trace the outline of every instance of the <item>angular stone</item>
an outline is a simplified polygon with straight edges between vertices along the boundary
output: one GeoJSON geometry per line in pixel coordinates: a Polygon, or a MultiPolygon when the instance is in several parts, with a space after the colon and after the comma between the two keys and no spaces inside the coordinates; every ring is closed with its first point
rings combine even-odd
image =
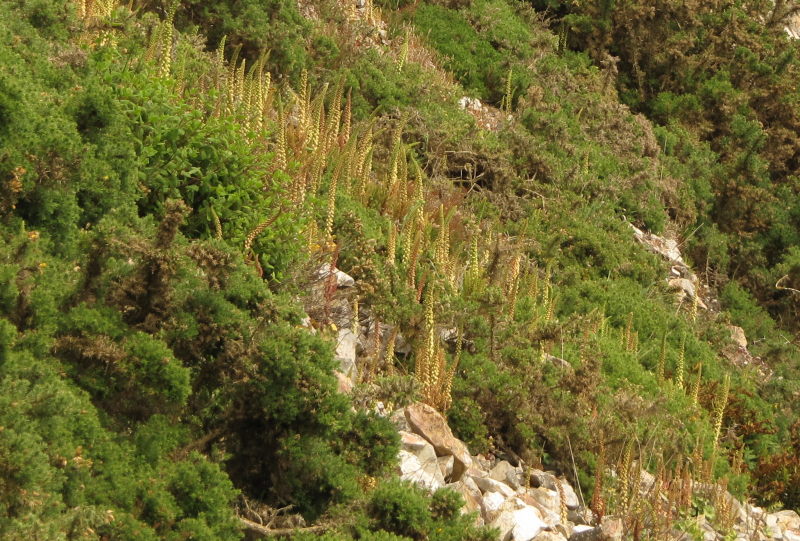
{"type": "MultiPolygon", "coordinates": [[[[696,286],[689,279],[683,278],[672,278],[668,283],[671,288],[679,290],[683,293],[684,298],[693,301],[696,293],[696,286]]],[[[698,307],[705,309],[706,307],[702,299],[698,299],[698,307]]]]}
{"type": "Polygon", "coordinates": [[[506,502],[506,498],[500,492],[489,492],[484,494],[481,500],[481,512],[485,523],[493,522],[500,512],[501,509],[506,502]]]}
{"type": "Polygon", "coordinates": [[[405,450],[401,449],[398,454],[400,474],[401,479],[409,481],[431,492],[433,492],[445,485],[445,483],[435,459],[427,464],[422,462],[416,455],[405,450]]]}
{"type": "Polygon", "coordinates": [[[593,513],[589,510],[584,508],[580,508],[576,510],[568,510],[568,519],[571,523],[582,526],[591,524],[593,517],[593,513]]]}
{"type": "Polygon", "coordinates": [[[673,239],[669,239],[640,230],[632,224],[629,224],[634,231],[635,238],[648,249],[658,254],[672,262],[677,263],[681,265],[685,265],[680,252],[677,241],[673,239]]]}
{"type": "Polygon", "coordinates": [[[543,487],[527,489],[526,493],[536,501],[543,507],[549,511],[560,515],[560,499],[557,491],[548,489],[543,487]]]}
{"type": "Polygon", "coordinates": [[[403,449],[416,455],[422,461],[426,462],[431,460],[438,461],[432,445],[427,440],[416,434],[404,431],[399,431],[402,449],[403,449]]]}
{"type": "Polygon", "coordinates": [[[640,480],[639,489],[640,493],[646,493],[650,491],[653,487],[655,482],[655,476],[643,469],[640,469],[640,480]]]}
{"type": "Polygon", "coordinates": [[[528,505],[537,508],[549,526],[554,526],[560,523],[561,519],[560,514],[560,505],[558,502],[558,495],[554,493],[546,497],[543,493],[550,492],[543,488],[528,488],[519,498],[528,505]]]}
{"type": "Polygon", "coordinates": [[[570,484],[563,480],[558,480],[559,484],[561,485],[566,507],[569,510],[574,510],[580,508],[580,501],[574,489],[570,484]]]}
{"type": "Polygon", "coordinates": [[[422,436],[432,444],[438,455],[443,456],[450,455],[454,457],[452,480],[456,481],[460,480],[463,474],[472,464],[472,459],[465,444],[456,438],[452,433],[444,417],[428,404],[416,403],[406,407],[405,412],[406,419],[411,429],[416,433],[422,436]]]}
{"type": "Polygon", "coordinates": [[[504,483],[488,477],[475,477],[473,480],[483,493],[496,492],[500,493],[506,498],[510,498],[516,495],[515,491],[510,487],[504,483]]]}
{"type": "Polygon", "coordinates": [[[461,509],[461,514],[476,513],[476,526],[483,526],[483,519],[481,515],[481,504],[482,496],[477,487],[471,487],[462,480],[458,482],[449,484],[444,486],[460,494],[464,500],[464,505],[461,509]]]}
{"type": "Polygon", "coordinates": [[[557,480],[556,477],[549,473],[539,470],[532,470],[529,475],[530,485],[535,488],[542,487],[556,491],[556,484],[557,480]]]}
{"type": "Polygon", "coordinates": [[[744,331],[741,327],[730,325],[728,327],[730,331],[731,335],[731,339],[741,348],[746,349],[748,344],[744,331]]]}
{"type": "Polygon", "coordinates": [[[355,334],[348,328],[340,328],[338,334],[335,355],[339,363],[339,370],[352,381],[356,380],[358,376],[358,372],[356,364],[356,347],[358,340],[355,334]]]}
{"type": "Polygon", "coordinates": [[[783,510],[770,514],[775,517],[777,525],[781,530],[792,529],[800,529],[800,515],[796,512],[792,510],[783,510]]]}
{"type": "MultiPolygon", "coordinates": [[[[334,268],[333,271],[336,280],[337,286],[342,288],[355,286],[355,279],[338,269],[334,268]]],[[[330,278],[331,268],[331,264],[325,263],[320,268],[317,273],[318,279],[322,280],[330,278]]]]}
{"type": "Polygon", "coordinates": [[[515,541],[530,541],[534,538],[547,527],[537,509],[527,506],[513,512],[514,526],[512,532],[512,539],[515,541]]]}
{"type": "Polygon", "coordinates": [[[790,528],[785,530],[783,534],[783,541],[800,541],[800,529],[790,528]]]}
{"type": "Polygon", "coordinates": [[[515,526],[514,511],[510,510],[502,510],[489,525],[490,527],[495,528],[499,531],[498,540],[501,541],[507,541],[511,540],[514,527],[515,526]]]}
{"type": "Polygon", "coordinates": [[[617,541],[622,539],[623,533],[623,524],[621,519],[612,517],[603,517],[601,525],[587,530],[580,526],[576,526],[572,534],[569,539],[571,541],[617,541]]]}
{"type": "Polygon", "coordinates": [[[398,431],[404,431],[409,432],[411,430],[405,417],[405,413],[403,409],[398,409],[391,414],[389,418],[392,423],[398,431]]]}
{"type": "Polygon", "coordinates": [[[479,454],[473,457],[473,463],[475,467],[487,472],[493,468],[493,462],[483,454],[479,454]]]}
{"type": "Polygon", "coordinates": [[[490,471],[488,477],[497,481],[507,484],[515,490],[520,488],[520,472],[507,461],[504,460],[497,463],[490,471]]]}

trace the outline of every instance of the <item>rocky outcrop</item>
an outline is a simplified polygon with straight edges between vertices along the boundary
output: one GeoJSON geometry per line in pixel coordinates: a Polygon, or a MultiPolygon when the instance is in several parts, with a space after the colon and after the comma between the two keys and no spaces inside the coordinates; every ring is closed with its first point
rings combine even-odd
{"type": "Polygon", "coordinates": [[[465,444],[459,440],[455,438],[444,417],[428,404],[416,403],[405,408],[405,417],[411,429],[431,443],[439,456],[452,456],[454,460],[453,469],[451,476],[451,481],[458,481],[471,465],[473,461],[465,444]]]}
{"type": "MultiPolygon", "coordinates": [[[[454,436],[443,416],[428,405],[416,403],[403,409],[402,419],[408,431],[400,431],[402,447],[398,459],[400,476],[432,492],[443,485],[461,494],[465,502],[463,513],[476,513],[476,522],[499,530],[499,539],[506,541],[529,541],[540,538],[546,541],[566,541],[572,532],[573,524],[562,520],[568,509],[578,509],[580,505],[577,495],[567,482],[541,470],[528,470],[503,460],[490,460],[481,456],[471,456],[466,445],[454,436]],[[451,481],[446,486],[441,480],[451,481]]],[[[391,416],[396,423],[400,422],[400,415],[396,412],[391,416]]]]}
{"type": "MultiPolygon", "coordinates": [[[[391,418],[400,429],[402,448],[397,459],[400,476],[432,492],[444,486],[461,494],[465,502],[462,513],[474,513],[476,524],[496,528],[501,541],[620,541],[629,537],[622,517],[606,516],[598,522],[569,483],[549,472],[479,455],[471,456],[466,445],[455,437],[441,414],[426,404],[416,403],[393,413],[391,418]]],[[[702,532],[704,541],[722,541],[733,536],[740,541],[800,541],[800,517],[793,511],[781,511],[769,514],[756,506],[740,502],[728,493],[724,493],[725,504],[730,510],[731,521],[728,529],[719,532],[702,513],[695,517],[696,531],[702,532]]],[[[657,479],[647,471],[641,470],[639,482],[640,497],[647,498],[655,488],[657,479]]],[[[695,490],[713,493],[717,486],[698,483],[695,490]]],[[[688,539],[687,533],[675,530],[667,539],[688,539]]]]}
{"type": "Polygon", "coordinates": [[[464,96],[458,102],[460,107],[474,118],[477,126],[484,130],[493,131],[497,131],[504,120],[509,116],[498,109],[482,103],[479,98],[473,98],[464,96]]]}

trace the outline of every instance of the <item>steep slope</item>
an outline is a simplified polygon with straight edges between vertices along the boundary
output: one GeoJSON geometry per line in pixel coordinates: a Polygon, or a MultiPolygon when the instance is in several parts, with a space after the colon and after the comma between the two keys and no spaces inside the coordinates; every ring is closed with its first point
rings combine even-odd
{"type": "MultiPolygon", "coordinates": [[[[287,0],[119,5],[114,3],[2,2],[0,63],[1,221],[0,383],[6,407],[0,410],[0,533],[6,537],[235,538],[242,535],[235,514],[276,519],[291,505],[288,527],[306,521],[337,535],[456,539],[491,537],[456,512],[461,504],[446,492],[428,496],[394,480],[399,439],[387,416],[414,400],[436,407],[473,452],[497,455],[516,465],[552,468],[592,494],[594,516],[617,514],[630,531],[648,525],[613,472],[638,463],[669,479],[692,479],[770,504],[798,505],[796,462],[800,448],[798,350],[787,337],[786,304],[776,310],[750,278],[724,285],[732,239],[746,231],[720,219],[728,198],[715,191],[732,166],[708,117],[705,136],[657,114],[658,108],[630,100],[626,65],[577,50],[574,16],[562,5],[563,23],[545,18],[526,3],[503,0],[448,2],[297,2],[287,0]],[[637,244],[632,226],[686,242],[696,262],[676,269],[683,281],[668,280],[675,264],[637,244]],[[729,325],[743,326],[759,362],[743,362],[729,325]],[[727,248],[713,252],[720,230],[727,248]]],[[[762,272],[792,274],[790,259],[770,259],[762,272]]],[[[697,499],[683,509],[689,516],[708,504],[697,499]]],[[[797,249],[788,232],[779,250],[797,249]]],[[[778,85],[775,92],[791,101],[793,92],[778,85]]]]}

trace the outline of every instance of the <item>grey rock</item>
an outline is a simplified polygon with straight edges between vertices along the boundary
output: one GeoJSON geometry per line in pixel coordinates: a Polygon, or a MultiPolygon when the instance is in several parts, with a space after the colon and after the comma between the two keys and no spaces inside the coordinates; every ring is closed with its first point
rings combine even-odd
{"type": "Polygon", "coordinates": [[[405,413],[403,409],[397,409],[388,417],[398,431],[403,431],[410,432],[411,430],[405,417],[405,413]]]}
{"type": "Polygon", "coordinates": [[[567,541],[567,537],[562,534],[557,532],[547,531],[543,531],[538,534],[534,539],[536,541],[567,541]]]}
{"type": "Polygon", "coordinates": [[[530,541],[538,536],[547,526],[543,520],[537,509],[527,506],[513,512],[512,517],[513,517],[514,525],[512,532],[512,539],[515,541],[530,541]]]}
{"type": "Polygon", "coordinates": [[[461,509],[461,514],[476,513],[476,525],[481,527],[484,523],[481,513],[481,504],[482,496],[477,487],[462,480],[458,482],[448,484],[444,487],[454,491],[460,494],[464,500],[465,504],[461,509]]]}
{"type": "Polygon", "coordinates": [[[497,463],[490,471],[488,477],[497,481],[499,481],[508,485],[515,490],[520,488],[520,471],[508,462],[504,460],[497,463]]]}
{"type": "Polygon", "coordinates": [[[603,517],[601,525],[587,530],[585,528],[576,526],[572,534],[569,539],[571,541],[617,541],[622,539],[623,535],[623,524],[621,519],[613,517],[603,517]]]}
{"type": "Polygon", "coordinates": [[[791,528],[784,531],[783,536],[783,541],[800,541],[800,529],[791,528]]]}
{"type": "Polygon", "coordinates": [[[488,492],[482,496],[480,504],[482,516],[485,523],[491,523],[499,514],[507,499],[504,495],[498,492],[488,492]]]}
{"type": "Polygon", "coordinates": [[[342,373],[353,381],[357,380],[358,376],[358,372],[356,362],[356,347],[358,340],[355,334],[348,328],[342,328],[338,330],[338,334],[335,354],[336,358],[339,362],[339,369],[342,373]]]}
{"type": "Polygon", "coordinates": [[[776,524],[781,530],[792,529],[800,529],[800,515],[796,512],[792,510],[782,510],[768,515],[768,519],[771,516],[775,518],[776,524]]]}
{"type": "Polygon", "coordinates": [[[740,327],[731,325],[728,326],[731,334],[731,339],[736,343],[739,348],[747,349],[748,344],[744,330],[740,327]]]}
{"type": "MultiPolygon", "coordinates": [[[[334,267],[333,271],[336,281],[337,286],[341,288],[353,287],[355,284],[354,278],[340,270],[334,267]]],[[[331,265],[328,263],[324,263],[317,272],[318,279],[323,280],[328,279],[331,274],[331,265]]]]}
{"type": "Polygon", "coordinates": [[[433,492],[445,485],[444,481],[435,458],[425,463],[416,455],[408,451],[401,449],[398,454],[400,475],[401,479],[409,481],[431,492],[433,492]]]}
{"type": "Polygon", "coordinates": [[[501,494],[506,498],[510,498],[516,495],[515,491],[510,487],[504,483],[488,477],[472,477],[473,480],[483,493],[493,492],[497,492],[501,494]]]}
{"type": "Polygon", "coordinates": [[[570,484],[563,480],[558,480],[558,482],[561,486],[562,490],[559,494],[563,494],[566,506],[568,510],[574,510],[580,508],[580,502],[578,497],[574,489],[570,484]]]}
{"type": "Polygon", "coordinates": [[[543,487],[553,491],[557,490],[556,485],[557,480],[556,477],[549,473],[538,470],[532,470],[529,475],[530,485],[535,488],[543,487]]]}
{"type": "Polygon", "coordinates": [[[577,525],[589,525],[592,520],[592,513],[587,509],[580,508],[576,510],[569,510],[567,517],[570,522],[577,525]]]}

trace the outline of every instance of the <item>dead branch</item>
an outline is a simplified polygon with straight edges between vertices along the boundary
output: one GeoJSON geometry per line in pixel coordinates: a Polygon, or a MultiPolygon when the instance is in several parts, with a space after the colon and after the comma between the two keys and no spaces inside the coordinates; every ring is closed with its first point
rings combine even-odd
{"type": "Polygon", "coordinates": [[[313,533],[325,531],[328,527],[324,525],[317,525],[305,527],[289,528],[277,528],[273,529],[267,528],[257,523],[240,516],[238,518],[243,529],[248,532],[264,538],[269,537],[288,537],[300,533],[313,533]]]}

